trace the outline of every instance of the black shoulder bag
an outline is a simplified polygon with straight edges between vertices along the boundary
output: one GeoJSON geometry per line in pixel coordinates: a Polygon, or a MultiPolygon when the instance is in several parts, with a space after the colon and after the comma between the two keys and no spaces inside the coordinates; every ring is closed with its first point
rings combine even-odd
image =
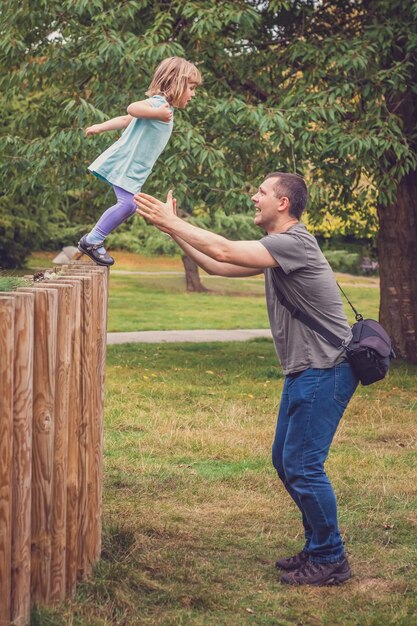
{"type": "Polygon", "coordinates": [[[291,316],[297,319],[312,330],[319,334],[335,347],[343,347],[346,352],[346,356],[362,385],[368,385],[384,378],[388,371],[391,359],[395,359],[395,355],[390,338],[383,327],[377,321],[370,319],[365,319],[354,307],[338,283],[338,286],[354,312],[356,321],[351,328],[353,334],[351,341],[347,344],[336,335],[288,301],[279,287],[275,271],[272,269],[272,283],[279,302],[290,312],[291,316]]]}

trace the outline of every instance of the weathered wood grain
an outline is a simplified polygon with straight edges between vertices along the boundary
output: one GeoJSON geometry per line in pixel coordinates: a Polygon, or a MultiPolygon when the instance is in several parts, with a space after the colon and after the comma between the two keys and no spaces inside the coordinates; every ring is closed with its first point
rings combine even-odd
{"type": "Polygon", "coordinates": [[[10,617],[11,595],[11,530],[12,508],[12,465],[13,443],[13,393],[14,329],[15,303],[13,296],[2,296],[0,300],[0,624],[8,625],[10,617]]]}

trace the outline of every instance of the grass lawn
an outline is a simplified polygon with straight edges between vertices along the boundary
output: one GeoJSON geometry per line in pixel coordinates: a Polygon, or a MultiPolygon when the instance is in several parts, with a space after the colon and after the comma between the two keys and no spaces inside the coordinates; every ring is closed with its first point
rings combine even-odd
{"type": "MultiPolygon", "coordinates": [[[[238,279],[203,277],[203,283],[211,290],[206,293],[186,293],[183,276],[161,275],[120,275],[112,273],[110,281],[109,312],[109,323],[108,328],[110,332],[125,331],[148,330],[199,329],[269,328],[265,302],[263,278],[238,279]]],[[[356,308],[367,317],[378,317],[379,289],[372,287],[349,285],[343,287],[356,308]]],[[[345,300],[345,309],[350,321],[354,321],[351,309],[345,300]]],[[[359,278],[361,286],[365,279],[359,278]]]]}
{"type": "Polygon", "coordinates": [[[74,602],[33,613],[32,625],[50,626],[177,626],[415,626],[417,610],[417,528],[416,455],[417,420],[416,367],[395,366],[386,381],[357,391],[339,428],[327,465],[339,500],[340,523],[355,577],[341,588],[290,588],[280,584],[273,565],[277,556],[293,554],[303,545],[300,516],[276,477],[269,458],[282,379],[270,340],[258,340],[244,343],[135,345],[109,346],[108,354],[105,444],[104,532],[102,558],[91,581],[80,585],[74,602]]]}
{"type": "MultiPolygon", "coordinates": [[[[183,275],[171,273],[183,271],[183,266],[180,258],[156,257],[147,257],[124,252],[115,252],[116,270],[143,272],[159,272],[153,275],[141,274],[119,274],[115,271],[111,271],[109,304],[109,315],[108,330],[112,332],[122,332],[147,330],[220,329],[247,328],[267,328],[268,324],[262,276],[246,279],[231,279],[208,276],[202,271],[202,283],[208,288],[210,292],[199,294],[190,294],[185,291],[185,283],[183,275]]],[[[378,318],[379,296],[379,282],[377,278],[360,277],[338,274],[337,278],[356,308],[366,317],[378,318]]],[[[50,268],[54,253],[36,253],[30,258],[29,267],[32,271],[37,268],[50,268]]],[[[348,304],[344,301],[345,310],[351,323],[355,320],[348,304]]]]}
{"type": "MultiPolygon", "coordinates": [[[[168,273],[184,271],[180,258],[168,259],[164,257],[149,258],[120,252],[120,257],[115,254],[118,270],[125,270],[147,272],[160,272],[152,275],[140,274],[119,274],[115,271],[111,271],[109,306],[109,318],[108,331],[113,332],[151,330],[262,328],[268,328],[268,319],[265,304],[263,276],[246,279],[231,279],[209,276],[202,272],[202,282],[209,291],[205,293],[186,293],[184,275],[168,273]]],[[[356,277],[340,274],[337,278],[356,308],[367,317],[378,317],[379,297],[379,287],[378,278],[356,277]]],[[[345,300],[345,309],[351,324],[354,320],[351,309],[345,300]]]]}
{"type": "Polygon", "coordinates": [[[110,332],[146,330],[255,328],[268,328],[268,322],[265,304],[263,282],[255,279],[225,279],[217,278],[215,283],[208,279],[202,279],[211,291],[207,293],[186,293],[183,276],[164,276],[120,275],[112,274],[110,281],[109,310],[109,321],[108,328],[110,332]]]}
{"type": "MultiPolygon", "coordinates": [[[[303,545],[300,517],[275,475],[269,457],[282,381],[271,340],[259,340],[243,343],[134,345],[110,346],[108,352],[105,448],[103,555],[90,582],[80,584],[74,601],[52,608],[33,611],[32,626],[350,626],[415,626],[417,622],[417,502],[416,481],[417,399],[416,384],[417,368],[396,364],[386,381],[357,391],[338,430],[327,464],[339,501],[340,524],[355,577],[341,588],[291,588],[281,585],[273,566],[276,557],[295,553],[303,545]]],[[[233,280],[202,277],[210,293],[186,294],[181,275],[111,274],[109,330],[267,327],[262,278],[233,280]]],[[[377,279],[338,276],[355,305],[365,316],[377,316],[379,293],[377,279]]],[[[161,272],[183,271],[179,260],[132,259],[128,254],[118,259],[118,269],[161,272]]]]}

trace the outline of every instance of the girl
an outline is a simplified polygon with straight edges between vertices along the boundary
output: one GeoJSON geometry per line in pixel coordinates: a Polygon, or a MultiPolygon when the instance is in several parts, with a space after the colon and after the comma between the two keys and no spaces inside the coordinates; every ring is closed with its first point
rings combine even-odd
{"type": "Polygon", "coordinates": [[[179,57],[171,57],[161,62],[157,69],[147,92],[149,99],[132,103],[127,109],[128,115],[117,117],[100,124],[96,124],[86,129],[87,136],[101,133],[105,131],[126,128],[121,137],[95,160],[88,168],[94,175],[112,185],[118,202],[105,211],[93,229],[82,237],[78,243],[79,250],[87,255],[99,265],[109,266],[114,264],[114,259],[106,252],[103,243],[107,235],[134,213],[136,208],[133,199],[134,194],[139,192],[152,170],[154,164],[166,145],[171,135],[173,127],[173,107],[184,108],[195,94],[195,90],[202,80],[199,70],[191,63],[179,57]]]}

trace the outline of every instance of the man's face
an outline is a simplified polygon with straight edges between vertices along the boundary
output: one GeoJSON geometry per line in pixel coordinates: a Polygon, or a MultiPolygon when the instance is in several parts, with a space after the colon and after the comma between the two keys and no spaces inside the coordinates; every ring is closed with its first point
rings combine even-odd
{"type": "Polygon", "coordinates": [[[263,229],[267,232],[272,230],[279,216],[281,203],[281,198],[277,198],[273,188],[277,182],[277,177],[272,177],[265,180],[260,186],[257,192],[251,198],[255,206],[255,210],[254,223],[263,229]]]}

